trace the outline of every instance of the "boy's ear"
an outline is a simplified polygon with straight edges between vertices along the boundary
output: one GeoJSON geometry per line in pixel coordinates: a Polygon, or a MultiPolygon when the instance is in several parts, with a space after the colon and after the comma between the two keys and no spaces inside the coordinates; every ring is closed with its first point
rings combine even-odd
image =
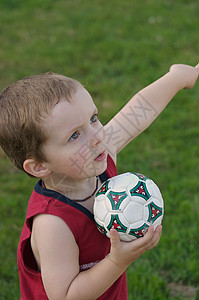
{"type": "Polygon", "coordinates": [[[36,162],[34,159],[26,159],[23,164],[23,167],[26,172],[36,177],[41,178],[46,176],[50,174],[51,172],[50,170],[41,163],[36,162]]]}

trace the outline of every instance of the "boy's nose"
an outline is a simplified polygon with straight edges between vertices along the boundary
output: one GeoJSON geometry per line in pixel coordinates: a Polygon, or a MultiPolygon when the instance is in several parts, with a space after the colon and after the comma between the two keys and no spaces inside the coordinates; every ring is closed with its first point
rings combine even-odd
{"type": "Polygon", "coordinates": [[[101,127],[101,128],[94,132],[91,137],[90,143],[92,148],[98,147],[97,146],[100,142],[101,144],[101,142],[103,138],[103,127],[101,127]]]}

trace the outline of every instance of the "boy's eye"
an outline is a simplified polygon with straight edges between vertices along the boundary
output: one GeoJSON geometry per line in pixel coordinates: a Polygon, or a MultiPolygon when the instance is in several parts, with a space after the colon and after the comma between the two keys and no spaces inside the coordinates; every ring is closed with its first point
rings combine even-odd
{"type": "Polygon", "coordinates": [[[98,116],[99,115],[95,114],[91,117],[90,122],[91,123],[93,123],[97,121],[98,120],[98,116]]]}
{"type": "Polygon", "coordinates": [[[76,131],[76,133],[75,131],[69,139],[69,141],[73,141],[77,139],[79,135],[78,131],[76,131]]]}

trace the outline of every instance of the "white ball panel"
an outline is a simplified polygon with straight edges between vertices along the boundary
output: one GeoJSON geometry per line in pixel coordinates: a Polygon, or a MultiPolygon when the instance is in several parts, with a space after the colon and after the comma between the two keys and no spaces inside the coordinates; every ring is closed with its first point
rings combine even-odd
{"type": "Polygon", "coordinates": [[[143,226],[144,223],[146,223],[145,220],[142,219],[138,221],[131,224],[130,223],[129,230],[134,229],[136,229],[143,226]]]}
{"type": "Polygon", "coordinates": [[[125,208],[129,205],[130,201],[130,199],[128,195],[122,202],[121,201],[120,208],[118,208],[122,211],[124,211],[125,208]]]}
{"type": "Polygon", "coordinates": [[[139,196],[131,196],[131,201],[134,202],[141,203],[139,204],[145,205],[148,200],[146,200],[143,198],[139,196]]]}
{"type": "Polygon", "coordinates": [[[120,234],[120,238],[122,241],[129,242],[136,239],[134,236],[129,235],[121,233],[120,234]]]}
{"type": "Polygon", "coordinates": [[[128,228],[129,227],[129,223],[127,219],[126,219],[124,214],[123,213],[119,213],[121,214],[118,214],[119,219],[122,224],[126,227],[128,228]]]}
{"type": "Polygon", "coordinates": [[[154,228],[155,228],[159,225],[161,225],[163,217],[163,215],[162,215],[157,219],[155,220],[153,224],[154,228]]]}
{"type": "MultiPolygon", "coordinates": [[[[111,217],[112,213],[110,211],[106,216],[104,220],[104,227],[107,228],[110,223],[111,221],[111,217]]],[[[107,229],[107,230],[108,230],[109,229],[107,229]]]]}
{"type": "Polygon", "coordinates": [[[104,198],[104,202],[107,210],[110,212],[112,210],[112,206],[110,201],[108,197],[106,195],[104,198]]]}
{"type": "Polygon", "coordinates": [[[94,218],[97,224],[98,223],[100,226],[104,227],[104,221],[101,220],[97,218],[97,216],[94,217],[94,218]]]}
{"type": "Polygon", "coordinates": [[[148,189],[150,194],[158,198],[158,199],[162,199],[162,196],[160,191],[158,187],[152,180],[148,179],[147,179],[146,183],[147,189],[148,189]]]}
{"type": "Polygon", "coordinates": [[[149,217],[149,211],[148,206],[145,206],[144,204],[143,209],[143,220],[147,221],[149,217]]]}
{"type": "Polygon", "coordinates": [[[118,192],[122,191],[126,189],[128,185],[133,185],[137,183],[138,181],[137,177],[133,174],[129,173],[123,173],[125,174],[118,175],[116,179],[116,176],[114,180],[113,190],[117,192],[118,192]]]}
{"type": "Polygon", "coordinates": [[[123,213],[125,217],[128,221],[129,224],[137,222],[141,219],[143,218],[143,205],[139,203],[131,201],[125,209],[124,209],[123,213]]]}
{"type": "Polygon", "coordinates": [[[108,208],[107,210],[106,202],[104,201],[98,201],[100,202],[96,202],[94,208],[94,213],[97,217],[98,219],[103,220],[104,220],[104,219],[108,213],[108,208]]]}

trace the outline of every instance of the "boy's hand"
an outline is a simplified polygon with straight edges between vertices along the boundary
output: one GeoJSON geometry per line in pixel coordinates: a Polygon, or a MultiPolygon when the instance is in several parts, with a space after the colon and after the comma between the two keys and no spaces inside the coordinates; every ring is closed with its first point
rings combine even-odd
{"type": "Polygon", "coordinates": [[[176,76],[178,76],[175,78],[182,81],[182,88],[184,88],[189,89],[193,87],[199,75],[199,64],[194,67],[188,65],[180,64],[175,64],[171,66],[170,71],[170,72],[176,76]]]}
{"type": "Polygon", "coordinates": [[[109,258],[113,263],[122,268],[126,268],[132,263],[141,255],[145,252],[155,247],[159,241],[161,235],[162,227],[163,226],[159,225],[154,232],[154,226],[150,226],[147,232],[144,236],[144,237],[138,239],[131,242],[122,242],[119,237],[118,233],[116,229],[111,229],[110,232],[111,249],[110,253],[109,258]]]}

